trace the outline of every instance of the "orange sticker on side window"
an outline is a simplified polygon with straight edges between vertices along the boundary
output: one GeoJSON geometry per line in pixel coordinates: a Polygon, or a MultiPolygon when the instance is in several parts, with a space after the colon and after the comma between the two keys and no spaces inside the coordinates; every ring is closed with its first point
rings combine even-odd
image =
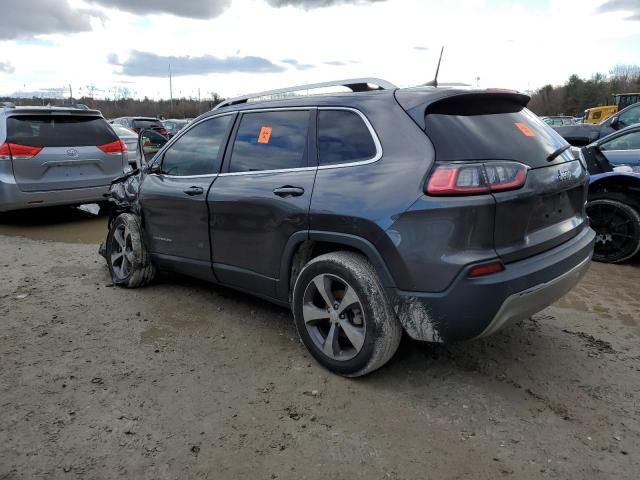
{"type": "Polygon", "coordinates": [[[515,125],[525,136],[530,137],[535,137],[536,135],[534,131],[529,127],[526,124],[517,122],[515,125]]]}
{"type": "Polygon", "coordinates": [[[263,126],[260,131],[258,139],[258,143],[264,144],[268,144],[270,142],[270,138],[272,131],[272,127],[264,126],[263,126]]]}

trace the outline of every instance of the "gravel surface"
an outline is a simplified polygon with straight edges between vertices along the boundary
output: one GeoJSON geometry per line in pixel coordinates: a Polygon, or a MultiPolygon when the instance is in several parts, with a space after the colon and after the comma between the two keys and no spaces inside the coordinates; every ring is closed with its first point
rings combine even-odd
{"type": "Polygon", "coordinates": [[[146,289],[126,290],[113,287],[96,244],[76,244],[0,236],[0,479],[66,478],[205,479],[426,479],[558,478],[563,479],[639,479],[640,463],[640,308],[638,264],[617,266],[594,264],[583,282],[561,302],[528,320],[485,340],[444,346],[417,343],[404,339],[396,356],[387,366],[356,381],[334,376],[320,368],[300,344],[289,312],[243,294],[181,277],[163,277],[146,289]]]}

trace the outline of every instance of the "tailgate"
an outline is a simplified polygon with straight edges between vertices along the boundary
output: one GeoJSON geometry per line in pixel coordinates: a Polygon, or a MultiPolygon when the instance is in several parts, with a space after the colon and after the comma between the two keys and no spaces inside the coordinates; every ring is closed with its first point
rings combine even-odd
{"type": "Polygon", "coordinates": [[[102,117],[67,114],[31,114],[10,116],[7,122],[7,143],[20,146],[12,150],[28,150],[26,155],[12,154],[12,168],[17,185],[23,191],[44,191],[96,187],[109,185],[112,179],[123,173],[123,154],[104,153],[99,147],[119,140],[102,117]],[[34,147],[29,153],[28,147],[34,147]]]}
{"type": "Polygon", "coordinates": [[[525,182],[505,191],[491,191],[495,201],[494,248],[504,262],[516,261],[552,248],[572,238],[588,225],[584,206],[587,194],[587,173],[566,142],[538,117],[525,108],[520,97],[505,95],[501,97],[478,94],[470,94],[446,99],[428,106],[425,113],[425,130],[435,147],[437,164],[473,164],[482,163],[488,171],[498,171],[499,167],[493,170],[489,166],[507,162],[527,169],[525,182]]]}

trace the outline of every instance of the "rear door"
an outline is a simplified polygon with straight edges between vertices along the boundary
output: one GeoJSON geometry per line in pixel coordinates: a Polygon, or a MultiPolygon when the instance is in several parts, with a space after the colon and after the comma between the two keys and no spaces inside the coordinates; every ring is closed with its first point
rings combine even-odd
{"type": "Polygon", "coordinates": [[[217,278],[225,283],[252,291],[259,294],[275,297],[282,256],[286,243],[294,233],[309,231],[309,207],[317,168],[315,149],[315,111],[311,109],[290,110],[256,111],[242,114],[227,155],[224,170],[211,189],[209,199],[214,270],[217,278]]]}
{"type": "Polygon", "coordinates": [[[525,185],[516,190],[492,193],[495,199],[494,247],[505,262],[518,260],[552,248],[577,235],[587,224],[584,208],[587,192],[585,170],[569,148],[561,154],[552,155],[568,145],[556,132],[518,102],[505,98],[499,101],[488,96],[477,95],[470,100],[460,96],[429,106],[425,117],[426,131],[434,144],[438,162],[465,161],[481,161],[487,163],[505,160],[518,162],[528,167],[525,185]]]}
{"type": "Polygon", "coordinates": [[[119,139],[103,118],[99,116],[66,112],[56,112],[41,114],[20,114],[10,116],[7,120],[7,143],[12,145],[12,165],[15,179],[18,186],[22,191],[43,191],[108,186],[114,178],[122,174],[126,159],[119,139]]]}

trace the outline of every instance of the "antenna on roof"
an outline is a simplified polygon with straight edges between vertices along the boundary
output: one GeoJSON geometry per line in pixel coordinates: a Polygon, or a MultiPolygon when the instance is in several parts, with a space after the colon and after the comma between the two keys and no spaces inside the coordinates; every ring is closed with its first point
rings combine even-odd
{"type": "Polygon", "coordinates": [[[437,89],[438,83],[438,78],[440,66],[443,54],[444,46],[442,46],[436,71],[435,76],[433,80],[422,85],[423,86],[427,86],[436,87],[437,89]]]}

